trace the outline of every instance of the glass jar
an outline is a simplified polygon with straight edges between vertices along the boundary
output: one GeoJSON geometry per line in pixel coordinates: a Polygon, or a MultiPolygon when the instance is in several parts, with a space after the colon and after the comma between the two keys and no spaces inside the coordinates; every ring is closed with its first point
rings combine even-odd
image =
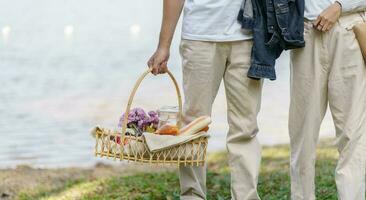
{"type": "Polygon", "coordinates": [[[175,125],[177,122],[177,120],[179,109],[177,106],[164,106],[159,109],[158,108],[157,114],[158,112],[159,121],[158,128],[159,128],[164,125],[167,124],[175,125]]]}

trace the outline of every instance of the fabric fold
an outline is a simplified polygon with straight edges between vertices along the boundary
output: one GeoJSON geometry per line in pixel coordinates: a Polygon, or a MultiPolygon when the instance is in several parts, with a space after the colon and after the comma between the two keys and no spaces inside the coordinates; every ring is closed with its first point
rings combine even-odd
{"type": "Polygon", "coordinates": [[[185,136],[177,136],[163,135],[159,135],[152,133],[145,132],[143,135],[150,152],[154,152],[163,150],[172,147],[180,145],[196,139],[202,137],[209,137],[209,134],[206,132],[201,132],[193,135],[185,136]]]}

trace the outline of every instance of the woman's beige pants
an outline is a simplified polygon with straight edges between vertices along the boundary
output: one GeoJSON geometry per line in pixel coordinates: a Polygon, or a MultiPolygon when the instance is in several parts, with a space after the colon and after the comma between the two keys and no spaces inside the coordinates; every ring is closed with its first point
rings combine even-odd
{"type": "Polygon", "coordinates": [[[330,31],[323,33],[312,28],[311,22],[305,22],[305,35],[306,45],[304,49],[293,50],[291,56],[291,100],[289,124],[289,128],[291,143],[291,191],[293,200],[315,200],[315,187],[314,182],[316,150],[320,126],[329,103],[335,126],[337,138],[336,142],[340,155],[335,174],[339,200],[365,200],[366,126],[366,66],[361,53],[359,45],[351,28],[355,24],[363,21],[359,13],[346,16],[342,16],[330,31]]]}
{"type": "MultiPolygon", "coordinates": [[[[250,64],[250,60],[252,41],[222,42],[209,42],[182,40],[180,48],[183,64],[183,83],[185,98],[184,112],[185,124],[200,116],[207,115],[211,115],[212,106],[222,80],[224,81],[227,100],[229,131],[227,138],[227,148],[229,152],[229,164],[231,168],[231,187],[232,199],[239,200],[252,200],[259,199],[257,192],[257,183],[261,157],[261,148],[256,138],[258,130],[257,125],[257,114],[260,107],[261,91],[262,85],[261,81],[254,80],[247,78],[247,74],[250,64]]],[[[206,171],[205,167],[180,167],[181,200],[197,200],[206,199],[206,171]]]]}

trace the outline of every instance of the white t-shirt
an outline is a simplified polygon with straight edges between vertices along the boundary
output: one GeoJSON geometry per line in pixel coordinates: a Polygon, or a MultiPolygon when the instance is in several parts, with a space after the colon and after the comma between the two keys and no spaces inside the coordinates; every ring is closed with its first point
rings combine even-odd
{"type": "Polygon", "coordinates": [[[185,0],[184,12],[182,30],[182,38],[185,39],[191,40],[210,41],[214,41],[218,42],[223,41],[235,41],[251,39],[252,35],[246,31],[242,29],[240,23],[236,20],[243,0],[185,0]]]}
{"type": "Polygon", "coordinates": [[[342,6],[342,12],[351,12],[365,10],[366,8],[366,0],[305,0],[305,11],[304,15],[306,19],[311,20],[315,20],[322,12],[324,10],[327,8],[336,1],[338,1],[342,6]]]}
{"type": "Polygon", "coordinates": [[[314,20],[320,15],[322,11],[329,7],[331,4],[335,2],[335,0],[305,0],[305,10],[304,17],[309,20],[314,20]]]}

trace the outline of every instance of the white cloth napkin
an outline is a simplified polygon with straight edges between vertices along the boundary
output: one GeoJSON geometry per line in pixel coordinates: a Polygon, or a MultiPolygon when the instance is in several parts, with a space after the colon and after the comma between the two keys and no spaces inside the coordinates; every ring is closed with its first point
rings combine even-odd
{"type": "Polygon", "coordinates": [[[162,150],[188,142],[201,137],[209,137],[209,134],[206,132],[201,132],[193,135],[185,136],[179,136],[163,135],[159,135],[152,133],[148,133],[146,132],[142,134],[145,138],[146,143],[150,151],[150,152],[154,152],[162,150]]]}

